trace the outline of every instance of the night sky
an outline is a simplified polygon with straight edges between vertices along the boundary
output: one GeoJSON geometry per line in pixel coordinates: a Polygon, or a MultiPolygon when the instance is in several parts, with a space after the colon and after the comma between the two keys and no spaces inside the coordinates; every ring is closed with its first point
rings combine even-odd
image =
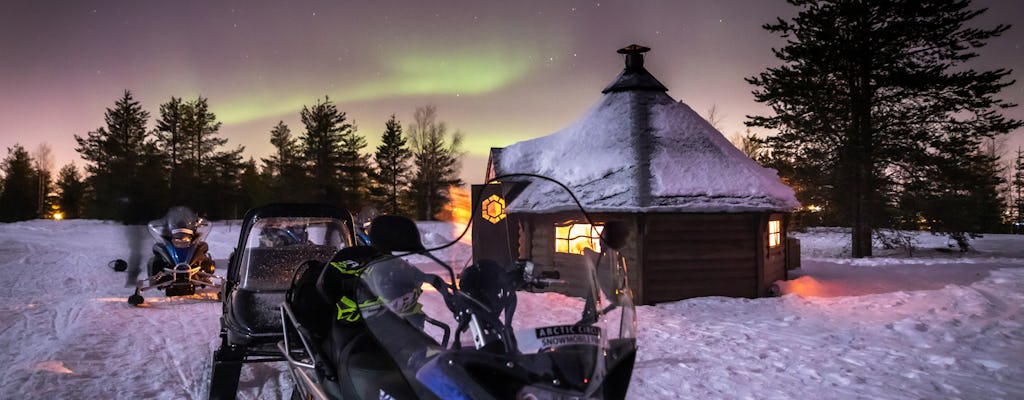
{"type": "MultiPolygon", "coordinates": [[[[32,153],[44,141],[53,149],[54,170],[72,160],[81,168],[73,137],[103,126],[103,113],[128,88],[156,120],[159,105],[174,96],[193,100],[198,94],[208,98],[230,146],[245,145],[245,156],[264,157],[270,152],[269,130],[282,119],[296,137],[303,132],[298,110],[328,95],[355,123],[374,148],[391,113],[407,127],[417,106],[436,104],[440,120],[465,134],[464,180],[480,182],[488,149],[555,132],[576,119],[599,98],[601,89],[623,68],[622,57],[614,51],[633,42],[651,47],[645,66],[669,88],[669,94],[704,115],[714,104],[726,135],[744,132],[744,115],[768,112],[750,95],[753,88],[742,80],[778,63],[769,49],[782,43],[760,27],[776,17],[794,15],[796,10],[781,0],[615,1],[406,1],[3,1],[0,11],[0,152],[18,142],[32,153]]],[[[991,8],[978,22],[986,28],[999,23],[1018,24],[1005,35],[990,42],[973,65],[977,68],[1013,68],[1015,80],[1024,77],[1024,24],[1024,0],[975,0],[975,5],[991,8]]],[[[1024,82],[1018,82],[1002,94],[1009,101],[1024,104],[1024,82]]],[[[1024,130],[1011,134],[1008,151],[1024,145],[1024,130]]],[[[1006,114],[1024,120],[1024,109],[1017,107],[1006,114]]]]}

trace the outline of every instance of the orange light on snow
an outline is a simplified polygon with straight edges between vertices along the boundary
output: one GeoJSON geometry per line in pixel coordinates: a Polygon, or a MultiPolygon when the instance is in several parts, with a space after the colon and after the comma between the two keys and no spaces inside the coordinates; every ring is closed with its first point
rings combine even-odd
{"type": "Polygon", "coordinates": [[[438,213],[437,217],[439,220],[460,223],[464,224],[468,222],[471,216],[471,198],[470,194],[467,190],[454,186],[450,186],[448,191],[450,202],[438,213]]]}
{"type": "Polygon", "coordinates": [[[62,220],[63,218],[63,214],[59,212],[53,214],[53,219],[56,220],[62,220]]]}
{"type": "Polygon", "coordinates": [[[809,276],[803,276],[796,279],[785,281],[784,285],[783,294],[795,294],[801,297],[827,297],[825,287],[817,280],[809,276]]]}

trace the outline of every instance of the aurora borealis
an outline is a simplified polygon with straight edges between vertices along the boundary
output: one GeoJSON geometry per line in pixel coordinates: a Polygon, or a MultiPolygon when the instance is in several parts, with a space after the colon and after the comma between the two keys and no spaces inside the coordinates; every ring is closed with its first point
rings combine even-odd
{"type": "MultiPolygon", "coordinates": [[[[155,120],[159,105],[172,97],[207,97],[231,146],[245,145],[245,157],[265,157],[270,150],[269,130],[282,119],[296,136],[303,131],[297,111],[327,95],[358,124],[359,132],[375,147],[387,118],[393,113],[407,126],[416,107],[433,103],[449,129],[463,131],[467,153],[462,176],[469,182],[479,182],[488,148],[555,132],[579,117],[622,68],[622,59],[614,50],[633,42],[651,47],[646,67],[670,89],[669,94],[704,114],[714,104],[720,117],[723,134],[742,133],[745,114],[763,113],[743,79],[777,63],[769,49],[782,43],[759,26],[793,11],[783,0],[609,1],[557,1],[473,2],[444,0],[425,2],[320,0],[314,1],[10,1],[0,4],[0,130],[0,149],[19,143],[31,151],[45,141],[53,150],[55,169],[73,160],[80,166],[72,137],[103,126],[103,112],[128,88],[155,120]]],[[[1014,26],[1005,36],[992,41],[975,64],[978,68],[1010,67],[1018,78],[1024,71],[1024,26],[1014,26]]],[[[974,4],[991,8],[978,22],[1015,24],[1024,13],[1024,1],[976,0],[974,4]]],[[[1006,99],[1024,104],[1024,84],[1018,83],[1004,91],[1006,99]]],[[[1008,146],[1024,145],[1024,132],[1014,132],[1008,146]]],[[[1019,120],[1024,114],[1019,107],[1006,114],[1019,120]]]]}

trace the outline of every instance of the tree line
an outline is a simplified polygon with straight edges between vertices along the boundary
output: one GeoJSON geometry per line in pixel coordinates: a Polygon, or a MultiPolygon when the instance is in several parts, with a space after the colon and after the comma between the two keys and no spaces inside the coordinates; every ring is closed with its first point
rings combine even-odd
{"type": "MultiPolygon", "coordinates": [[[[999,164],[1001,138],[1024,124],[1002,114],[1015,105],[998,97],[1003,90],[1015,83],[1008,69],[976,70],[969,64],[990,41],[1006,32],[1010,26],[976,27],[977,19],[986,10],[973,8],[970,0],[787,0],[798,12],[762,26],[785,42],[771,51],[781,63],[745,80],[754,86],[753,97],[772,111],[770,115],[748,116],[747,125],[773,132],[763,138],[748,133],[739,147],[764,165],[775,168],[805,206],[815,209],[796,213],[797,223],[851,227],[851,252],[854,257],[870,256],[874,242],[896,247],[909,243],[902,230],[927,230],[948,235],[960,249],[967,250],[970,237],[1024,223],[1024,157],[1019,151],[1014,167],[999,164]]],[[[89,162],[82,203],[91,216],[108,216],[133,204],[159,204],[172,183],[190,189],[183,193],[200,193],[212,215],[230,215],[232,211],[276,196],[288,200],[310,199],[352,205],[376,202],[383,210],[430,218],[447,199],[444,188],[457,183],[459,133],[449,139],[432,106],[418,109],[406,135],[392,117],[374,154],[364,154],[365,140],[327,98],[301,110],[305,132],[296,139],[282,122],[270,133],[276,152],[258,168],[256,161],[239,162],[240,149],[225,152],[214,138],[218,126],[201,98],[190,102],[172,101],[162,106],[157,137],[146,136],[145,115],[126,94],[107,114],[107,126],[79,140],[80,151],[89,162]],[[177,128],[188,138],[179,149],[169,147],[177,128]],[[180,129],[168,124],[178,103],[182,104],[180,129]],[[141,182],[164,182],[146,189],[128,190],[141,182]],[[173,163],[161,158],[181,150],[173,163]],[[198,165],[207,171],[195,176],[198,165]]],[[[0,210],[32,215],[29,193],[34,182],[31,156],[17,147],[9,152],[3,168],[7,175],[0,210]]],[[[74,170],[62,171],[56,183],[62,194],[79,191],[74,170]]]]}
{"type": "Polygon", "coordinates": [[[105,126],[75,137],[76,149],[86,163],[82,172],[72,163],[62,167],[54,180],[47,169],[34,166],[33,157],[19,143],[11,148],[0,166],[4,174],[0,191],[0,220],[5,222],[52,216],[59,211],[64,218],[90,218],[116,220],[136,224],[159,217],[169,206],[186,205],[213,219],[238,218],[249,208],[272,202],[315,202],[343,206],[354,213],[365,207],[376,207],[380,213],[405,215],[423,220],[433,219],[449,201],[449,187],[462,185],[460,178],[462,132],[449,132],[445,123],[438,119],[436,107],[429,105],[416,109],[413,121],[405,130],[394,114],[386,123],[379,146],[371,154],[366,151],[368,144],[353,121],[326,96],[299,111],[303,130],[298,136],[281,120],[268,133],[274,152],[265,158],[243,160],[244,146],[228,147],[228,140],[218,135],[221,125],[212,111],[208,99],[201,96],[191,100],[174,97],[160,105],[154,129],[146,129],[151,116],[127,90],[104,114],[105,126]]]}

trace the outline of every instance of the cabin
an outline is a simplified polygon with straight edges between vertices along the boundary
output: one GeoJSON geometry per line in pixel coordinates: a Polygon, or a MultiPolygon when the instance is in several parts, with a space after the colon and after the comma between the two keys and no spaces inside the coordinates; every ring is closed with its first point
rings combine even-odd
{"type": "Polygon", "coordinates": [[[772,282],[787,279],[787,269],[799,265],[799,253],[793,243],[786,245],[787,226],[791,212],[800,207],[792,189],[781,182],[775,170],[764,168],[746,156],[690,107],[668,96],[666,88],[644,68],[644,54],[651,49],[633,44],[617,51],[625,56],[625,69],[601,92],[602,96],[583,116],[559,132],[491,150],[486,178],[518,173],[538,174],[555,179],[570,187],[591,216],[592,225],[566,215],[568,199],[552,198],[542,182],[524,184],[513,178],[489,185],[473,185],[472,198],[475,208],[473,236],[475,258],[527,259],[556,268],[583,256],[584,248],[598,250],[600,230],[607,221],[622,221],[630,232],[630,240],[620,251],[626,260],[630,285],[639,304],[650,304],[703,296],[757,297],[769,295],[772,282]]]}

